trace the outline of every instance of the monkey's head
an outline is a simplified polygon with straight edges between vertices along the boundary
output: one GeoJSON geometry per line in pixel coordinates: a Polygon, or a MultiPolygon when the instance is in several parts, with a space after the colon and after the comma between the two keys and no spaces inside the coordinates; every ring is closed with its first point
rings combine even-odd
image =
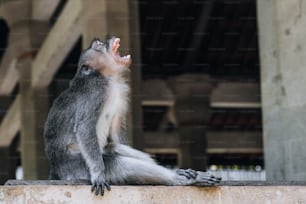
{"type": "Polygon", "coordinates": [[[99,39],[95,39],[91,42],[90,47],[83,52],[80,57],[78,68],[78,74],[85,75],[95,74],[99,73],[104,76],[108,77],[114,75],[119,74],[128,70],[128,68],[131,63],[131,59],[130,55],[120,56],[119,52],[120,42],[120,38],[113,37],[105,42],[100,41],[99,39]]]}

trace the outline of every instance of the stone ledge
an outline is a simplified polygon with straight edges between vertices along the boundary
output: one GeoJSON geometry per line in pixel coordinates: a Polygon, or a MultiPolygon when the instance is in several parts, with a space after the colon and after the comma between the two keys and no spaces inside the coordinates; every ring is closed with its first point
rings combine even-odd
{"type": "Polygon", "coordinates": [[[0,204],[12,203],[16,204],[20,203],[24,204],[31,203],[83,203],[131,203],[163,203],[167,204],[178,203],[190,203],[194,204],[211,203],[265,203],[306,203],[306,186],[297,183],[297,185],[258,185],[258,182],[254,182],[254,185],[248,186],[244,186],[244,182],[233,182],[237,184],[233,186],[224,186],[224,185],[212,187],[171,186],[113,186],[111,191],[105,193],[104,197],[93,195],[90,191],[90,186],[85,184],[79,185],[69,185],[69,181],[61,185],[58,182],[53,185],[46,185],[35,183],[34,181],[33,185],[14,185],[0,186],[0,204]]]}
{"type": "MultiPolygon", "coordinates": [[[[217,186],[306,186],[306,181],[221,181],[221,183],[217,186]]],[[[72,181],[66,180],[8,180],[4,185],[8,186],[25,185],[90,185],[90,181],[88,180],[76,180],[72,181]]]]}

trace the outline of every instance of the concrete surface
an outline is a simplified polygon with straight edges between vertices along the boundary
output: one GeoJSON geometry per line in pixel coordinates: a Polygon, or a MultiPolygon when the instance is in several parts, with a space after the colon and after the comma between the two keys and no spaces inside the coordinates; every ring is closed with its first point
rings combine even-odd
{"type": "Polygon", "coordinates": [[[120,203],[163,204],[170,204],[174,203],[183,204],[221,203],[231,204],[248,203],[256,204],[269,203],[306,203],[306,186],[300,185],[296,185],[286,186],[282,185],[276,186],[272,185],[260,186],[262,185],[245,186],[241,185],[208,187],[186,187],[178,186],[174,187],[164,186],[112,186],[111,192],[105,192],[104,197],[92,194],[88,185],[30,185],[26,186],[22,185],[16,185],[14,186],[0,186],[0,204],[8,204],[12,203],[17,204],[32,204],[49,203],[47,204],[60,203],[64,204],[69,203],[79,204],[77,203],[84,203],[88,204],[93,203],[120,203]]]}
{"type": "Polygon", "coordinates": [[[306,150],[305,146],[306,140],[306,128],[305,124],[306,118],[306,96],[304,88],[306,85],[306,54],[305,50],[306,44],[305,36],[306,28],[306,2],[302,0],[278,1],[280,0],[258,0],[257,5],[259,28],[259,37],[261,69],[261,84],[263,119],[263,126],[265,162],[265,167],[268,180],[302,180],[306,181],[306,150]]]}

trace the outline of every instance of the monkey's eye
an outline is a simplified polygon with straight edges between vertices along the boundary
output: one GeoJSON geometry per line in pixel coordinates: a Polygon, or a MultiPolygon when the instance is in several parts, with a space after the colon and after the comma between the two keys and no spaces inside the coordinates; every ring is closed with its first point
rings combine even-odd
{"type": "Polygon", "coordinates": [[[81,71],[83,73],[81,74],[88,75],[91,73],[92,73],[93,69],[87,65],[82,65],[81,71]]]}

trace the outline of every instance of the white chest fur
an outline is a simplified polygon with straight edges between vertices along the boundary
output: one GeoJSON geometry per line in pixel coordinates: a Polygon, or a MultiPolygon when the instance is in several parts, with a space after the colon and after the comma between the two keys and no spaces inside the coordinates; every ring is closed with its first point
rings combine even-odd
{"type": "Polygon", "coordinates": [[[117,77],[109,78],[109,82],[106,91],[106,95],[103,107],[101,107],[101,111],[96,127],[99,145],[101,150],[103,150],[103,148],[107,143],[107,137],[115,141],[117,140],[120,132],[121,122],[122,119],[125,119],[128,108],[128,96],[129,88],[125,80],[121,78],[117,77]]]}

